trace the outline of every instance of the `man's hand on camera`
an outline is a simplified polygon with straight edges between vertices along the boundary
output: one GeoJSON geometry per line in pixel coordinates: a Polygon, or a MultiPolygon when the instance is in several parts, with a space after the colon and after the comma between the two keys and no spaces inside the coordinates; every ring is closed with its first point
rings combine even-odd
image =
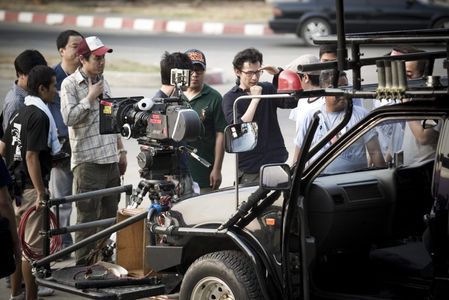
{"type": "Polygon", "coordinates": [[[88,79],[88,93],[87,98],[92,102],[94,102],[103,92],[103,80],[98,81],[97,83],[93,84],[91,79],[89,77],[88,79]]]}

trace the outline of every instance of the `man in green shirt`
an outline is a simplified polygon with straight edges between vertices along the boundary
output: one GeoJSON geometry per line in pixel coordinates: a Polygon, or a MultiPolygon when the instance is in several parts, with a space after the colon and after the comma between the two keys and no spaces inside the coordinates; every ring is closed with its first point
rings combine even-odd
{"type": "Polygon", "coordinates": [[[226,123],[221,105],[222,97],[220,93],[208,85],[204,83],[206,67],[206,60],[204,54],[200,51],[195,49],[191,49],[186,52],[193,64],[193,71],[191,72],[190,85],[184,93],[183,97],[189,102],[192,108],[197,112],[204,127],[204,133],[194,142],[188,144],[197,149],[196,154],[211,163],[209,169],[192,157],[189,157],[188,165],[194,180],[199,184],[202,193],[208,192],[218,189],[221,183],[222,179],[221,171],[224,154],[224,135],[223,133],[226,123]]]}

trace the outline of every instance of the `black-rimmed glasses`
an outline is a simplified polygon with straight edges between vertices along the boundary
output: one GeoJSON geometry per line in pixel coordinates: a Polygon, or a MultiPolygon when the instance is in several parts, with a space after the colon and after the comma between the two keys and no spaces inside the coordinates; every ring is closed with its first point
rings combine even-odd
{"type": "Polygon", "coordinates": [[[249,77],[253,77],[254,75],[259,76],[263,73],[263,70],[253,71],[245,71],[241,70],[242,73],[249,77]]]}

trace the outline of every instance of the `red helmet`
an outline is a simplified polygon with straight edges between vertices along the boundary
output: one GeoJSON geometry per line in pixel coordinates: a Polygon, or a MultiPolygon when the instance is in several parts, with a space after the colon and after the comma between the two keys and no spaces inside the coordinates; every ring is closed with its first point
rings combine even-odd
{"type": "Polygon", "coordinates": [[[288,93],[299,92],[303,90],[300,79],[297,73],[291,70],[284,70],[279,74],[278,81],[278,93],[288,93]]]}

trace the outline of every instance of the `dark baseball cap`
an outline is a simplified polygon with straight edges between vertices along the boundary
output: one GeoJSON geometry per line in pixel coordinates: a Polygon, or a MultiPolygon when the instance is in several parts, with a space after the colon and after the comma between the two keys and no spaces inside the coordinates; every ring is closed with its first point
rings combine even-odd
{"type": "Polygon", "coordinates": [[[195,49],[190,49],[186,51],[185,54],[187,54],[192,62],[192,64],[199,64],[204,68],[202,69],[206,69],[206,61],[204,53],[199,50],[195,49]]]}
{"type": "Polygon", "coordinates": [[[113,49],[106,47],[102,42],[97,36],[91,36],[82,40],[78,47],[77,52],[78,55],[83,55],[91,53],[97,56],[101,56],[105,54],[105,53],[109,53],[113,52],[113,49]]]}

